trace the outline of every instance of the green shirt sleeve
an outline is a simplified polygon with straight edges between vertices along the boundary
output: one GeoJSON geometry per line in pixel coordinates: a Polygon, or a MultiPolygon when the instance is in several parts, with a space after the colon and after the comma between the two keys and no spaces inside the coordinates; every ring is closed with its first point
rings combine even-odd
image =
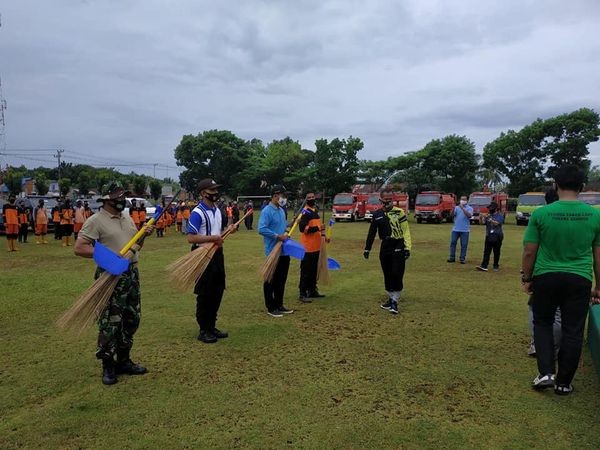
{"type": "Polygon", "coordinates": [[[408,223],[407,216],[405,215],[403,220],[402,220],[400,224],[403,235],[405,246],[407,250],[411,251],[412,245],[412,243],[410,231],[408,223]]]}
{"type": "Polygon", "coordinates": [[[538,216],[537,211],[534,211],[529,220],[527,228],[525,232],[523,240],[523,244],[530,243],[538,244],[540,240],[538,222],[538,216]]]}
{"type": "Polygon", "coordinates": [[[593,243],[593,247],[600,247],[600,211],[596,210],[596,216],[595,214],[596,222],[596,232],[595,237],[593,243]]]}

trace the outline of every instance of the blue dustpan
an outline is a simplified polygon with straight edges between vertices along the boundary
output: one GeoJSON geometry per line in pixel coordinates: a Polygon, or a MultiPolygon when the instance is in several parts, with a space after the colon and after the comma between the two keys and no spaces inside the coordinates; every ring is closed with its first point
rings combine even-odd
{"type": "Polygon", "coordinates": [[[128,269],[129,265],[129,261],[115,253],[97,241],[95,241],[93,258],[97,265],[108,272],[113,275],[120,275],[128,269]]]}
{"type": "Polygon", "coordinates": [[[328,269],[331,270],[339,270],[341,269],[341,265],[337,261],[332,258],[328,258],[328,269]]]}
{"type": "Polygon", "coordinates": [[[283,242],[282,249],[282,255],[289,256],[302,260],[305,254],[305,250],[303,245],[291,239],[288,239],[283,242]]]}

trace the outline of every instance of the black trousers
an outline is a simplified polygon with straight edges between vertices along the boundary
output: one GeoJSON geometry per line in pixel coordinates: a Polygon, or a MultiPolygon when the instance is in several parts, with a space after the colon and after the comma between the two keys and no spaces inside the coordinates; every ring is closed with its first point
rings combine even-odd
{"type": "Polygon", "coordinates": [[[225,288],[225,273],[223,249],[219,248],[215,253],[211,261],[202,276],[196,284],[194,292],[197,296],[196,303],[196,320],[201,330],[209,331],[215,328],[218,310],[220,306],[225,288]]]}
{"type": "Polygon", "coordinates": [[[318,263],[320,251],[315,252],[306,252],[301,262],[300,267],[300,272],[299,291],[301,296],[315,292],[317,289],[317,283],[318,263]]]}
{"type": "Polygon", "coordinates": [[[272,281],[270,283],[264,282],[263,287],[266,310],[273,311],[283,306],[283,301],[285,289],[290,262],[290,256],[280,256],[272,281]]]}
{"type": "Polygon", "coordinates": [[[403,241],[398,241],[390,240],[390,242],[384,240],[381,245],[379,257],[384,276],[385,291],[403,291],[403,278],[405,270],[405,266],[404,245],[403,241]]]}
{"type": "Polygon", "coordinates": [[[245,227],[248,229],[246,230],[250,230],[252,229],[253,221],[253,215],[250,215],[244,219],[245,227]]]}
{"type": "Polygon", "coordinates": [[[562,321],[561,326],[562,334],[558,359],[558,371],[555,382],[562,384],[570,384],[577,369],[582,349],[585,322],[589,305],[592,282],[586,278],[573,274],[561,272],[553,272],[534,277],[532,284],[533,295],[531,304],[533,313],[534,335],[537,362],[539,373],[543,375],[555,372],[553,325],[557,306],[561,309],[562,321]]]}
{"type": "Polygon", "coordinates": [[[487,268],[488,267],[491,254],[493,251],[493,266],[498,268],[503,238],[500,238],[496,241],[491,241],[487,236],[484,244],[484,248],[483,259],[481,265],[481,267],[487,268]]]}
{"type": "Polygon", "coordinates": [[[54,238],[58,240],[62,239],[62,232],[60,222],[53,222],[54,224],[54,238]]]}
{"type": "Polygon", "coordinates": [[[24,224],[26,223],[19,225],[19,229],[18,240],[20,242],[27,242],[28,232],[28,224],[24,224]]]}

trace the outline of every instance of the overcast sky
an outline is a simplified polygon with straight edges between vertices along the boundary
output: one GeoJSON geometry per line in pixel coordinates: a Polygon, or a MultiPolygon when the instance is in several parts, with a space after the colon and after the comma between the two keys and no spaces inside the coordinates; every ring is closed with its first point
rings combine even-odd
{"type": "MultiPolygon", "coordinates": [[[[366,142],[361,159],[381,159],[422,148],[429,140],[454,133],[474,139],[479,151],[502,131],[586,106],[600,112],[600,1],[596,0],[408,0],[400,1],[378,0],[211,1],[191,0],[5,0],[0,3],[0,74],[6,104],[6,145],[8,149],[64,148],[66,161],[104,163],[144,162],[175,166],[173,151],[182,136],[210,129],[228,129],[244,139],[259,138],[266,142],[289,136],[314,151],[314,139],[355,136],[366,142]]],[[[25,157],[49,161],[17,160],[29,166],[52,163],[50,153],[21,153],[25,157]]],[[[600,164],[600,144],[591,147],[594,164],[600,164]]],[[[17,162],[16,156],[3,156],[0,163],[17,162]]],[[[165,176],[166,169],[158,168],[157,176],[165,176]]]]}

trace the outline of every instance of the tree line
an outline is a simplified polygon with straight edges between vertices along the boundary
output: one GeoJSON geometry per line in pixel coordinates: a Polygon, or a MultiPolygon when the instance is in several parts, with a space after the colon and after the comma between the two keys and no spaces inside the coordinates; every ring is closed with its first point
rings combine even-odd
{"type": "Polygon", "coordinates": [[[161,197],[163,184],[172,183],[170,179],[159,180],[149,176],[137,174],[133,172],[126,174],[119,172],[113,168],[98,168],[87,165],[67,163],[63,161],[59,167],[50,168],[40,167],[29,169],[24,166],[12,167],[1,173],[3,182],[11,193],[18,194],[22,190],[21,182],[24,177],[32,177],[35,181],[35,189],[38,195],[46,195],[49,190],[51,180],[58,180],[60,195],[65,196],[73,189],[77,189],[80,196],[86,197],[91,191],[99,193],[104,185],[113,180],[119,181],[130,189],[138,196],[145,196],[148,189],[150,190],[150,196],[156,200],[161,197]]]}
{"type": "Polygon", "coordinates": [[[288,137],[265,144],[259,139],[244,140],[227,130],[208,130],[195,135],[184,135],[174,152],[177,164],[185,168],[180,178],[183,187],[193,191],[198,180],[208,177],[215,178],[229,195],[266,195],[271,184],[282,183],[292,192],[300,194],[307,189],[323,192],[328,196],[349,190],[354,183],[378,185],[400,183],[407,192],[414,193],[426,189],[436,189],[463,195],[486,186],[491,189],[506,190],[512,197],[529,190],[540,189],[547,184],[556,166],[567,163],[577,164],[594,176],[600,172],[595,168],[590,169],[588,145],[600,137],[600,119],[596,112],[585,107],[576,111],[543,120],[539,119],[518,131],[509,130],[484,146],[481,156],[476,151],[475,144],[466,136],[451,135],[430,141],[420,150],[412,151],[380,161],[360,160],[357,155],[364,147],[362,139],[355,137],[315,140],[315,151],[303,149],[299,142],[288,137]]]}

